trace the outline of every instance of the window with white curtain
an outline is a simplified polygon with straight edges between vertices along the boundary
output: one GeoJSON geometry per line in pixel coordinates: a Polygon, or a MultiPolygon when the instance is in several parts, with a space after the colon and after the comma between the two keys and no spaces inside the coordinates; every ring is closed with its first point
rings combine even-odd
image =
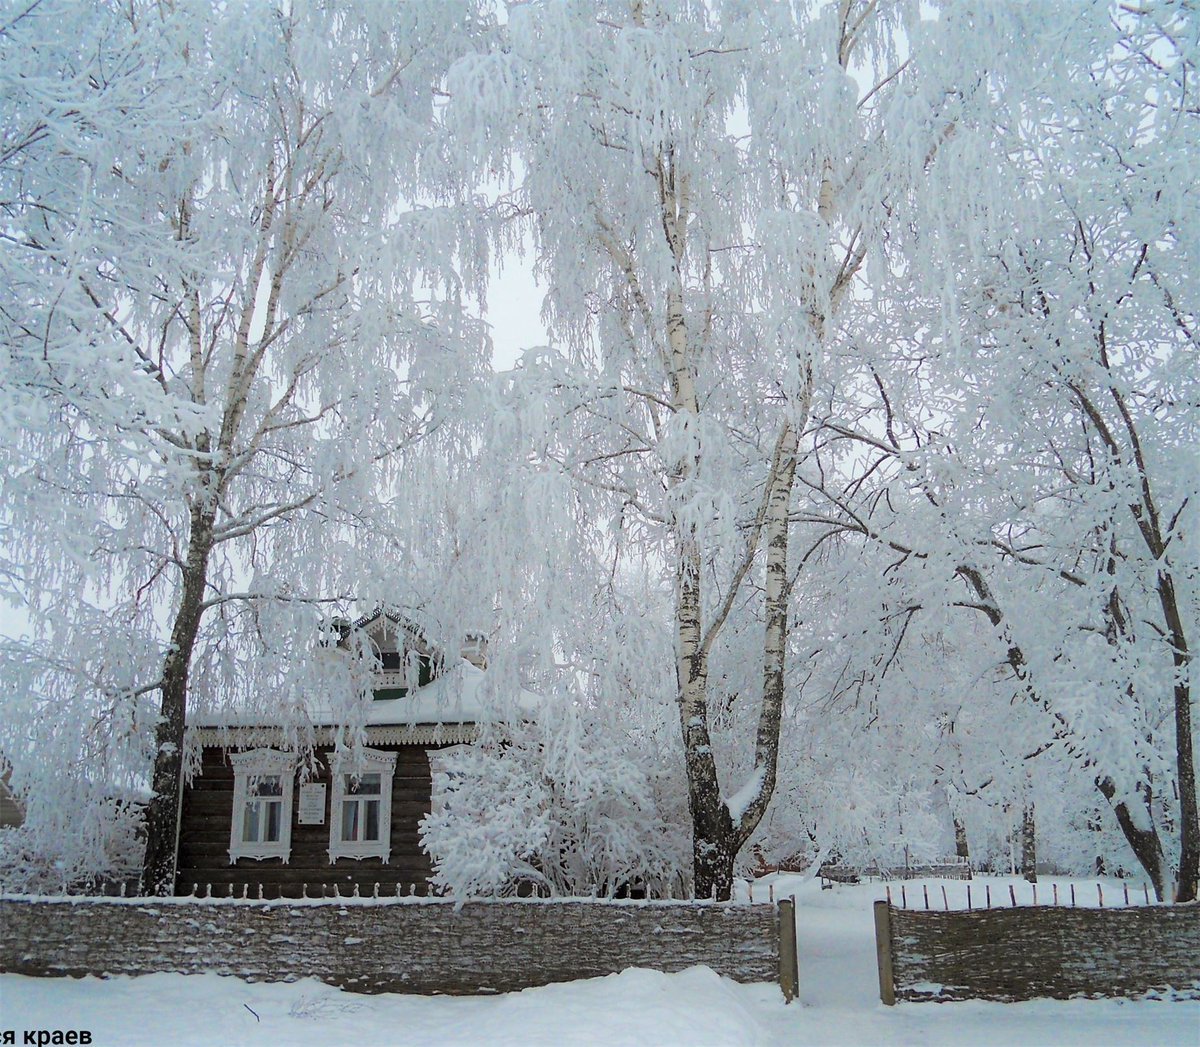
{"type": "Polygon", "coordinates": [[[344,754],[334,757],[331,807],[330,844],[329,851],[331,864],[341,858],[378,858],[387,863],[390,856],[391,799],[396,753],[363,748],[354,756],[344,754]]]}
{"type": "Polygon", "coordinates": [[[296,762],[293,754],[270,749],[257,749],[231,755],[230,760],[234,770],[234,793],[229,853],[231,865],[241,858],[257,859],[279,858],[286,863],[290,856],[292,807],[296,762]]]}

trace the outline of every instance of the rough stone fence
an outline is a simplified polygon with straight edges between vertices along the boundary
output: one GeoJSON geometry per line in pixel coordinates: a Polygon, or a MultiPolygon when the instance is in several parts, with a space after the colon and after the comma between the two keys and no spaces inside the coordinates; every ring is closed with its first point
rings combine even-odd
{"type": "Polygon", "coordinates": [[[701,963],[739,982],[776,981],[790,1001],[797,991],[794,900],[770,904],[515,899],[456,902],[421,898],[265,901],[236,899],[0,897],[0,972],[45,976],[215,972],[254,981],[289,981],[309,976],[353,991],[464,994],[505,992],[554,982],[607,975],[635,965],[673,973],[701,963]]]}
{"type": "Polygon", "coordinates": [[[1041,997],[1101,996],[1108,997],[1168,993],[1179,997],[1200,998],[1200,905],[1138,905],[1127,908],[1087,908],[1071,906],[1063,897],[1063,904],[962,910],[906,909],[882,900],[875,903],[875,927],[881,1002],[890,1005],[898,1001],[945,1001],[971,999],[1018,1001],[1041,997]]]}

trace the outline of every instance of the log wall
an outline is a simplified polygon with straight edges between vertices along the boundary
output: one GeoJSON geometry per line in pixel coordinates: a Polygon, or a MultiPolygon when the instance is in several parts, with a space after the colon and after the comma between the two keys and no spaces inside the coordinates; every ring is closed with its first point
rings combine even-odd
{"type": "Polygon", "coordinates": [[[292,803],[291,854],[289,860],[242,858],[230,865],[229,847],[233,810],[234,775],[225,750],[206,747],[202,753],[201,773],[194,778],[183,797],[176,893],[183,895],[240,893],[245,886],[256,894],[261,883],[265,898],[333,895],[335,889],[342,895],[351,895],[355,888],[369,896],[377,883],[383,893],[393,895],[400,890],[426,893],[431,862],[421,847],[417,823],[431,809],[432,783],[428,754],[423,747],[377,745],[372,747],[397,752],[391,811],[391,854],[387,864],[377,859],[341,859],[331,865],[329,855],[331,787],[326,747],[318,749],[325,771],[316,781],[326,782],[326,818],[322,825],[301,825],[298,821],[298,786],[292,803]]]}
{"type": "Polygon", "coordinates": [[[880,968],[880,991],[883,1002],[976,999],[1015,1001],[1041,997],[1068,998],[1074,996],[1137,996],[1156,991],[1200,998],[1200,905],[1155,905],[1116,909],[1092,909],[1046,906],[949,912],[904,910],[876,902],[876,926],[880,968]]]}
{"type": "Polygon", "coordinates": [[[411,900],[324,902],[197,901],[186,899],[32,899],[0,898],[0,971],[37,976],[216,972],[255,981],[286,981],[309,976],[356,991],[466,994],[511,991],[552,982],[607,975],[634,965],[676,972],[701,963],[739,982],[774,981],[779,977],[780,915],[776,906],[657,902],[478,901],[457,907],[449,901],[411,900]]]}

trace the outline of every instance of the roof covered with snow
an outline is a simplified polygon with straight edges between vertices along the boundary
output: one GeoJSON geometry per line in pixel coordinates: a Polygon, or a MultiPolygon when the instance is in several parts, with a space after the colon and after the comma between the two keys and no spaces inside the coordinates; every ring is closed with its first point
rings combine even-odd
{"type": "MultiPolygon", "coordinates": [[[[541,696],[519,687],[515,695],[497,692],[487,672],[462,658],[457,665],[441,674],[429,683],[402,697],[371,701],[361,722],[366,726],[411,726],[476,724],[501,721],[511,716],[531,717],[545,701],[541,696]]],[[[205,711],[189,718],[190,728],[248,728],[277,726],[269,714],[261,709],[205,711]]],[[[336,726],[346,720],[345,714],[318,699],[307,702],[307,711],[310,722],[316,726],[336,726]]]]}

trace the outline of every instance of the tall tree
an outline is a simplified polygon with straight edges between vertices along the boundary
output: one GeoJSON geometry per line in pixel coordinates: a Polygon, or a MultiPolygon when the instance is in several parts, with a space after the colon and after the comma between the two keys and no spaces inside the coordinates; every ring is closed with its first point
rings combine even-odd
{"type": "Polygon", "coordinates": [[[776,783],[790,585],[789,522],[801,444],[824,351],[840,337],[838,316],[885,213],[878,184],[886,151],[880,131],[898,63],[876,4],[847,1],[808,17],[783,6],[677,5],[639,2],[582,7],[538,3],[513,7],[502,46],[486,57],[460,66],[450,81],[449,118],[488,170],[505,180],[496,211],[527,229],[548,287],[545,315],[561,351],[528,358],[519,377],[536,397],[551,390],[558,426],[538,450],[546,464],[612,499],[610,548],[649,542],[674,591],[675,696],[689,788],[696,893],[729,897],[734,858],[767,809],[776,783]],[[717,763],[709,688],[713,659],[732,611],[758,586],[763,592],[757,715],[749,732],[750,763],[739,781],[717,763]],[[879,89],[862,90],[849,70],[880,70],[879,89]]]}
{"type": "MultiPolygon", "coordinates": [[[[1195,899],[1200,856],[1190,684],[1196,613],[1192,584],[1196,474],[1186,452],[1197,432],[1194,356],[1196,291],[1193,237],[1197,200],[1186,173],[1195,164],[1194,35],[1187,20],[1166,6],[1114,12],[1096,3],[1072,12],[1052,6],[979,13],[950,8],[941,27],[948,59],[924,87],[950,101],[947,137],[934,157],[919,158],[930,191],[912,196],[893,272],[910,278],[907,301],[915,320],[927,295],[919,350],[893,354],[878,385],[879,423],[831,421],[832,428],[893,463],[895,479],[887,500],[874,503],[852,484],[831,497],[838,518],[929,570],[931,563],[966,587],[963,604],[983,613],[998,632],[1020,695],[1045,713],[1045,734],[1065,746],[1101,794],[1161,898],[1195,899]],[[1004,63],[981,63],[971,48],[983,21],[1004,63]],[[956,193],[966,171],[979,181],[974,198],[956,193]],[[938,266],[952,277],[938,297],[929,296],[938,266]],[[897,482],[916,494],[895,513],[897,482]]],[[[873,336],[889,338],[893,319],[881,311],[873,336]]]]}
{"type": "MultiPolygon", "coordinates": [[[[1197,162],[1196,28],[1186,16],[1165,6],[1117,12],[1096,4],[1079,20],[1055,13],[1048,38],[1067,42],[1052,53],[1056,75],[1047,88],[998,82],[989,126],[1002,158],[993,184],[1016,189],[984,228],[973,224],[966,250],[939,248],[961,259],[963,332],[979,346],[976,409],[993,445],[1009,449],[1006,462],[983,462],[979,439],[962,439],[956,449],[979,491],[997,481],[1010,507],[1005,520],[995,497],[986,501],[995,516],[991,537],[1009,575],[1042,575],[1038,586],[1057,595],[1059,615],[1072,605],[1071,633],[1050,648],[1011,603],[1015,594],[1004,581],[992,588],[1008,607],[1007,626],[1059,727],[1088,738],[1082,749],[1094,763],[1097,785],[1113,805],[1131,846],[1164,896],[1191,902],[1200,887],[1200,823],[1197,812],[1191,684],[1197,610],[1191,585],[1197,474],[1187,452],[1198,432],[1195,357],[1198,296],[1194,237],[1200,201],[1187,174],[1197,162]],[[1063,693],[1064,676],[1084,671],[1095,697],[1063,693]],[[1166,855],[1162,838],[1177,837],[1177,856],[1166,855]],[[1118,737],[1124,752],[1111,756],[1118,737]]],[[[1029,28],[1019,13],[1004,28],[1013,41],[1029,28]]]]}
{"type": "Polygon", "coordinates": [[[453,224],[424,186],[444,183],[430,139],[435,90],[449,61],[479,24],[471,4],[230,5],[215,19],[208,3],[88,5],[46,2],[12,12],[0,32],[6,137],[0,163],[5,249],[2,300],[8,417],[2,440],[5,527],[13,535],[2,570],[8,591],[40,616],[40,643],[8,649],[6,682],[63,703],[117,748],[123,735],[150,747],[154,773],[146,827],[145,890],[172,891],[186,719],[197,649],[207,646],[209,683],[248,690],[281,674],[270,649],[289,648],[296,668],[306,664],[321,603],[354,595],[355,557],[388,531],[383,511],[400,456],[429,428],[442,377],[423,360],[463,356],[472,336],[457,307],[453,224]]]}

